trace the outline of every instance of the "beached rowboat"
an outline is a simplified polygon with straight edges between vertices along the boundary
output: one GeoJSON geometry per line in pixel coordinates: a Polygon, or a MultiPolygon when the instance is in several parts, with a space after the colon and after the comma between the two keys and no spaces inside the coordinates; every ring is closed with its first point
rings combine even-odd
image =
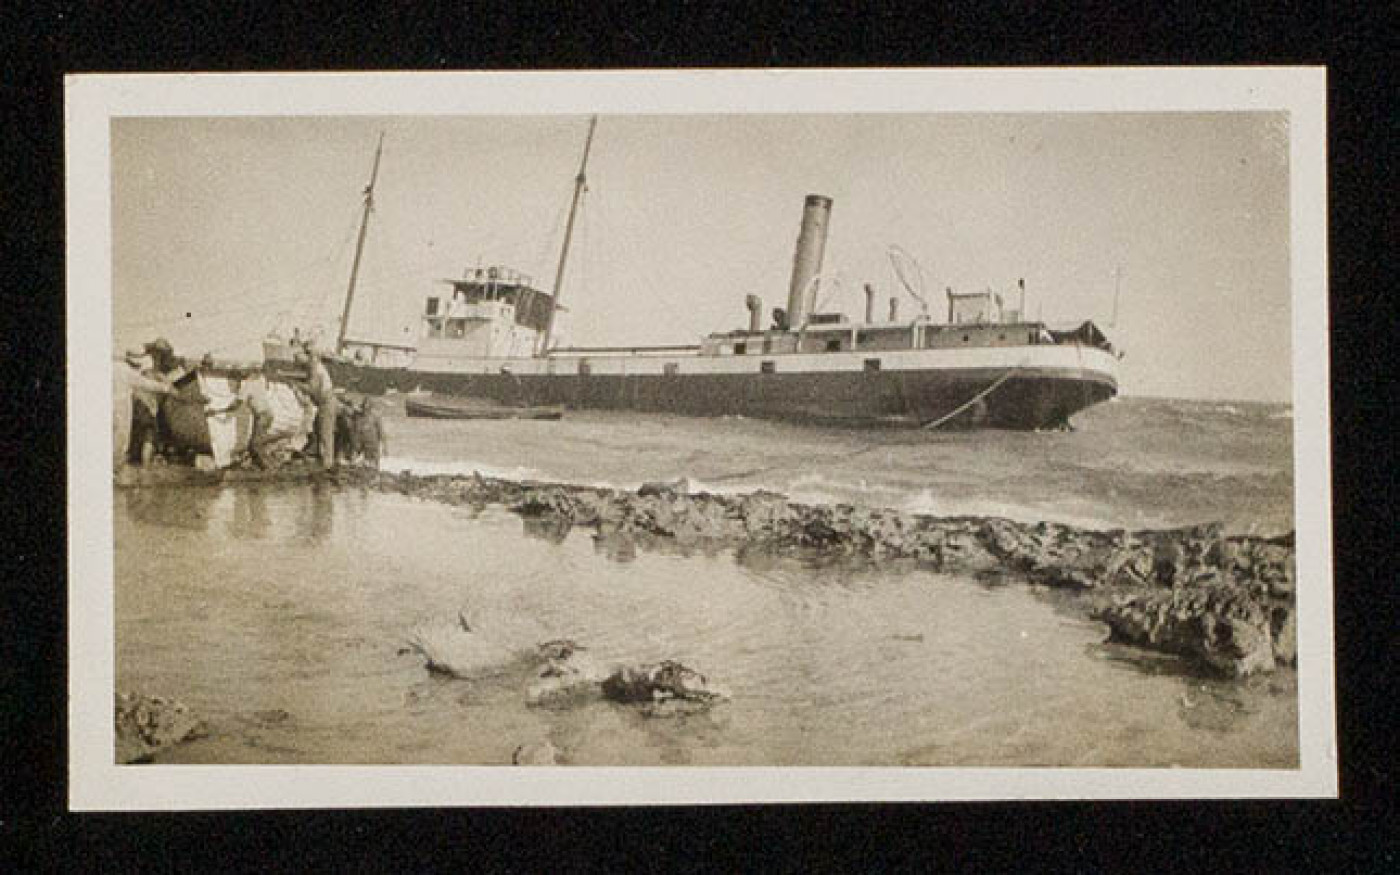
{"type": "Polygon", "coordinates": [[[542,407],[538,406],[516,407],[486,403],[459,398],[435,396],[405,398],[405,413],[411,417],[445,419],[494,420],[520,419],[557,420],[563,417],[563,408],[555,406],[542,407]]]}

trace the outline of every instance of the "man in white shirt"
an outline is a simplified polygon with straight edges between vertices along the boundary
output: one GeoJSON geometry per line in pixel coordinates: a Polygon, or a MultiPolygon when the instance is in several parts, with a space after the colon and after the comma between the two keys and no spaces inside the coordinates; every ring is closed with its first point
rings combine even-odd
{"type": "Polygon", "coordinates": [[[252,416],[252,423],[247,452],[259,469],[269,468],[269,460],[264,451],[269,442],[268,436],[273,424],[274,416],[265,375],[271,366],[265,364],[262,371],[249,369],[236,372],[233,376],[235,396],[231,404],[222,412],[231,411],[242,405],[247,406],[252,416]]]}

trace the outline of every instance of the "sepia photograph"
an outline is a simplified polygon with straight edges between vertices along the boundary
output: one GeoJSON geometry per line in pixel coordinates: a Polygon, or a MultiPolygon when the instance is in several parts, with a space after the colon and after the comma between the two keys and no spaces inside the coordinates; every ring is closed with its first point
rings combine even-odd
{"type": "Polygon", "coordinates": [[[79,809],[900,799],[1335,796],[1331,631],[1323,76],[1317,69],[1169,69],[70,77],[68,82],[71,798],[79,809]]]}

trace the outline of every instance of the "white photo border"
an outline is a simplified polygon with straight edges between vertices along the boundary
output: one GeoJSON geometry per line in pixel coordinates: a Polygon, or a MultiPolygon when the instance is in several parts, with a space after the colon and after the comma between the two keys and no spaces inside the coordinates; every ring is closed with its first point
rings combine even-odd
{"type": "Polygon", "coordinates": [[[1336,797],[1338,790],[1334,691],[1328,322],[1325,68],[1318,67],[1134,68],[921,69],[451,73],[74,75],[65,80],[68,420],[69,806],[74,810],[150,810],[351,807],[685,804],[765,802],[1336,797]],[[222,116],[408,116],[686,113],[862,113],[1193,112],[1282,111],[1289,115],[1295,516],[1297,543],[1299,769],[911,768],[522,768],[470,766],[272,766],[116,765],[114,759],[113,490],[111,468],[111,121],[125,117],[222,116]]]}

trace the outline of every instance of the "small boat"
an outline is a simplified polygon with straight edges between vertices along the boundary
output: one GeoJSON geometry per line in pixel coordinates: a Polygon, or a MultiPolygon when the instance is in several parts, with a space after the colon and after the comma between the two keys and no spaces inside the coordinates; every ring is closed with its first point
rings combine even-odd
{"type": "Polygon", "coordinates": [[[563,417],[563,408],[556,406],[510,406],[486,403],[462,398],[429,395],[406,397],[404,402],[406,415],[411,417],[443,419],[505,420],[510,419],[558,420],[563,417]]]}

